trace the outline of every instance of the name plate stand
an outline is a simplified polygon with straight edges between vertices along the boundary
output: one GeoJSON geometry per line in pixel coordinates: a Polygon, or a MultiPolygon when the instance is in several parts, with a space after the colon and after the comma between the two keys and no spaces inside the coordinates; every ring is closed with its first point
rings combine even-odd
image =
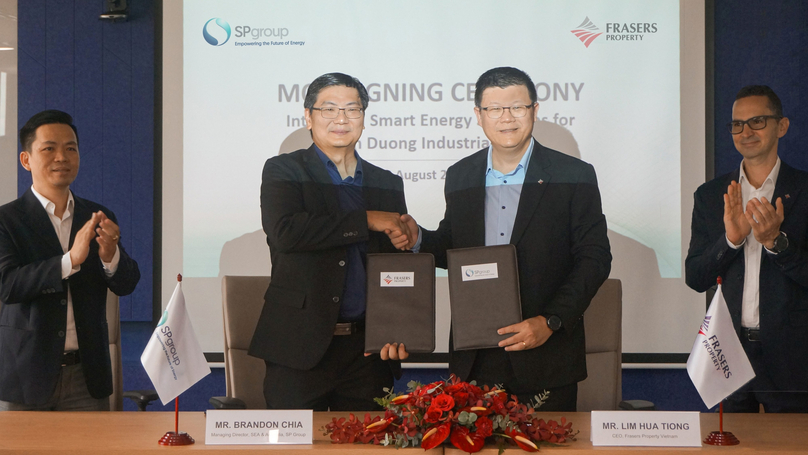
{"type": "Polygon", "coordinates": [[[206,433],[205,444],[231,445],[252,444],[312,444],[313,438],[313,410],[207,410],[206,415],[206,433]]]}
{"type": "Polygon", "coordinates": [[[627,411],[591,411],[591,437],[593,446],[644,446],[667,447],[701,447],[700,412],[627,411]]]}

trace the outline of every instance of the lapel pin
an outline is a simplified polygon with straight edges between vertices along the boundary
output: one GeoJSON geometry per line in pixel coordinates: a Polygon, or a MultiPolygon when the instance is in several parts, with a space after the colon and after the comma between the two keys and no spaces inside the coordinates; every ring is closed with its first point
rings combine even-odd
{"type": "Polygon", "coordinates": [[[790,197],[790,194],[786,194],[785,197],[787,199],[791,198],[790,197]]]}
{"type": "Polygon", "coordinates": [[[539,184],[543,184],[543,180],[541,179],[539,180],[538,181],[539,184]]]}

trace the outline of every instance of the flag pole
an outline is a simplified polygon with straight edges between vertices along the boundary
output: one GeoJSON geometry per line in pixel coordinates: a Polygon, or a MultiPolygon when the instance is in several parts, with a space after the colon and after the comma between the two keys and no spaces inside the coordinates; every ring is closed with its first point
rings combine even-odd
{"type": "MultiPolygon", "coordinates": [[[[179,434],[178,425],[178,396],[176,396],[174,402],[175,400],[175,434],[179,434]]],[[[177,278],[178,283],[182,283],[182,275],[178,273],[177,278]]]]}
{"type": "MultiPolygon", "coordinates": [[[[719,405],[719,432],[714,431],[710,433],[704,441],[705,444],[721,446],[726,446],[737,445],[741,442],[730,432],[724,432],[723,427],[723,399],[719,405]]],[[[717,280],[717,285],[721,286],[722,282],[722,278],[718,275],[717,280]]],[[[715,291],[720,293],[720,290],[715,291]]]]}
{"type": "MultiPolygon", "coordinates": [[[[175,432],[168,432],[157,442],[161,445],[168,446],[177,446],[194,444],[194,440],[191,436],[184,432],[180,433],[178,429],[178,396],[174,398],[175,404],[175,432]]],[[[177,278],[177,282],[182,282],[182,275],[178,273],[177,278]]]]}
{"type": "MultiPolygon", "coordinates": [[[[178,428],[178,397],[175,397],[175,433],[179,433],[178,428]]],[[[721,427],[723,431],[723,426],[721,426],[721,427]]]]}

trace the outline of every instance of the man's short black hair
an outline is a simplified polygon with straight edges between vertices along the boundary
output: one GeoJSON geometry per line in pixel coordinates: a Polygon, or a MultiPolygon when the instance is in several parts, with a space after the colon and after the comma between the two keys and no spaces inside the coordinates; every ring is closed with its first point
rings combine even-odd
{"type": "Polygon", "coordinates": [[[343,86],[357,89],[363,110],[367,108],[369,101],[369,96],[365,87],[357,78],[341,73],[328,73],[316,78],[309,86],[304,101],[304,108],[309,109],[313,107],[316,102],[320,91],[331,86],[343,86]]]}
{"type": "Polygon", "coordinates": [[[764,96],[768,98],[770,108],[776,116],[783,117],[783,112],[781,100],[773,90],[769,86],[763,85],[749,85],[740,89],[735,98],[735,100],[752,96],[764,96]]]}
{"type": "Polygon", "coordinates": [[[537,102],[537,94],[535,86],[530,77],[524,71],[511,67],[499,67],[487,71],[480,76],[476,83],[475,104],[477,107],[481,107],[482,96],[485,89],[492,87],[504,88],[512,86],[525,86],[528,91],[531,103],[537,102]]]}
{"type": "Polygon", "coordinates": [[[31,147],[36,135],[36,130],[41,126],[49,124],[65,124],[71,127],[76,136],[77,146],[78,144],[78,134],[76,126],[73,124],[73,120],[71,116],[63,111],[55,110],[46,110],[38,113],[31,117],[20,130],[20,142],[23,151],[31,151],[31,147]]]}

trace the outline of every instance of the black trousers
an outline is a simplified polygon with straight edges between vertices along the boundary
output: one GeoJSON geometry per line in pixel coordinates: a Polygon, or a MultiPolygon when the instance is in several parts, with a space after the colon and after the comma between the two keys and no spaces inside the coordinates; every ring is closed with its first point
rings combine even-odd
{"type": "Polygon", "coordinates": [[[763,363],[763,355],[761,343],[757,341],[750,341],[741,336],[741,343],[750,361],[756,376],[748,383],[724,400],[724,412],[758,413],[761,403],[766,413],[803,413],[808,412],[808,391],[795,391],[779,390],[769,375],[763,363]]]}
{"type": "Polygon", "coordinates": [[[364,333],[335,336],[322,360],[312,370],[299,370],[266,362],[266,375],[264,383],[264,393],[268,409],[311,409],[315,411],[382,411],[381,407],[374,402],[373,398],[385,396],[384,388],[392,388],[394,382],[391,367],[376,354],[364,357],[364,333]]]}
{"type": "Polygon", "coordinates": [[[577,383],[551,388],[536,390],[522,384],[514,374],[507,352],[502,348],[478,350],[468,381],[475,380],[478,386],[488,385],[492,387],[496,385],[503,386],[508,396],[515,395],[520,403],[528,404],[536,402],[536,396],[541,394],[545,391],[550,392],[543,405],[537,408],[538,412],[575,412],[577,405],[577,383]]]}

